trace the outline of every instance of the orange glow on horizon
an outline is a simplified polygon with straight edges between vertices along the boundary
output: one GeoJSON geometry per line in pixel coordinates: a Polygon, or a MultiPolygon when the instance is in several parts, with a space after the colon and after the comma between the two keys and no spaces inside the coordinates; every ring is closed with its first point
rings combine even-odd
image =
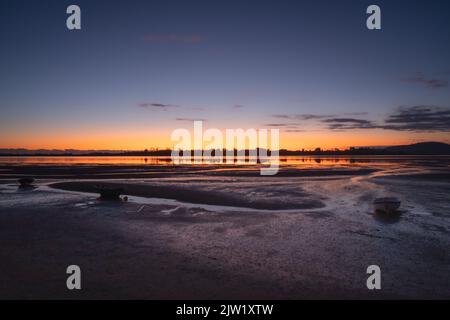
{"type": "MultiPolygon", "coordinates": [[[[40,149],[56,149],[101,150],[140,150],[156,148],[161,149],[173,148],[175,142],[170,141],[171,130],[164,129],[144,131],[88,131],[81,133],[61,133],[57,135],[46,133],[35,134],[25,133],[12,136],[4,135],[0,148],[21,148],[33,150],[40,149]]],[[[426,141],[439,141],[449,143],[450,138],[449,134],[435,133],[428,133],[424,134],[407,132],[395,132],[379,130],[361,131],[345,131],[341,132],[317,131],[290,133],[280,131],[280,148],[292,150],[311,150],[319,147],[323,149],[346,149],[350,147],[371,146],[383,146],[408,144],[426,141]]]]}

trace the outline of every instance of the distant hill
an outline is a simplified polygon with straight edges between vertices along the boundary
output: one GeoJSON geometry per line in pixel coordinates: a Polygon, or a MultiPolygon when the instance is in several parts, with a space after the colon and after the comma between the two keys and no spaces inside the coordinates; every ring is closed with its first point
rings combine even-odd
{"type": "Polygon", "coordinates": [[[404,145],[387,147],[383,150],[390,152],[399,154],[420,155],[450,155],[450,145],[445,143],[437,142],[422,142],[424,143],[419,143],[408,145],[404,145]]]}

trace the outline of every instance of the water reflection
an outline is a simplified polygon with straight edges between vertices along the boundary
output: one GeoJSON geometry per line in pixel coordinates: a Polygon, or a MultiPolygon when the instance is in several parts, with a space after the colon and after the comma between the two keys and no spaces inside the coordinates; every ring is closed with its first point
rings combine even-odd
{"type": "Polygon", "coordinates": [[[196,157],[180,158],[179,163],[173,163],[171,156],[147,156],[143,157],[137,156],[38,156],[0,157],[0,165],[9,165],[13,164],[22,165],[173,165],[177,164],[202,165],[239,165],[278,164],[282,166],[307,167],[375,165],[380,166],[389,166],[404,163],[419,165],[423,164],[442,167],[450,165],[450,156],[280,156],[278,160],[273,158],[235,157],[230,160],[211,157],[196,158],[196,157]]]}

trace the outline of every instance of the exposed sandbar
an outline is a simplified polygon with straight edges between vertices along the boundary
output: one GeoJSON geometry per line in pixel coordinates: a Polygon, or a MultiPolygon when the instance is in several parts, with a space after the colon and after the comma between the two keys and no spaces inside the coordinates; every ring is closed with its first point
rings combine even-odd
{"type": "Polygon", "coordinates": [[[163,184],[155,185],[148,183],[115,182],[95,181],[72,181],[51,184],[50,186],[54,188],[66,190],[93,193],[98,193],[98,186],[104,186],[110,188],[123,188],[123,194],[128,195],[153,198],[173,199],[178,201],[198,204],[215,205],[270,210],[309,209],[323,208],[324,204],[318,197],[299,189],[291,200],[275,197],[270,198],[266,197],[254,197],[250,196],[244,192],[231,192],[216,190],[202,190],[198,188],[190,188],[186,186],[177,186],[173,184],[163,184]]]}

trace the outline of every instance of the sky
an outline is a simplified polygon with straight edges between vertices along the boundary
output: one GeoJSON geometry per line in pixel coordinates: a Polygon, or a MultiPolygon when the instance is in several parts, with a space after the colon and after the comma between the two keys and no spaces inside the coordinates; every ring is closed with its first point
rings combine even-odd
{"type": "Polygon", "coordinates": [[[205,128],[280,129],[280,147],[290,149],[335,148],[394,145],[434,140],[450,143],[450,2],[443,0],[424,1],[376,0],[306,1],[195,0],[173,1],[100,1],[96,0],[48,1],[1,0],[0,9],[0,148],[57,149],[104,149],[131,150],[172,147],[171,132],[178,128],[193,129],[193,120],[203,120],[205,128]],[[76,3],[81,9],[81,30],[67,30],[66,7],[76,3]],[[374,3],[381,8],[381,30],[368,30],[366,8],[374,3]]]}

